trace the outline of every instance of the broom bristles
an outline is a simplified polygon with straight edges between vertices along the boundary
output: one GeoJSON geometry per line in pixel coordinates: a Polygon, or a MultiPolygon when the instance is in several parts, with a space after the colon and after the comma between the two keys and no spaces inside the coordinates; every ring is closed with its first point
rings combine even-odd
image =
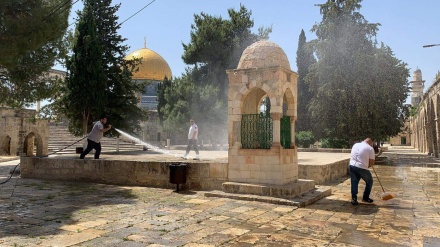
{"type": "Polygon", "coordinates": [[[382,200],[389,200],[394,198],[394,196],[392,194],[388,193],[383,193],[381,197],[382,200]]]}

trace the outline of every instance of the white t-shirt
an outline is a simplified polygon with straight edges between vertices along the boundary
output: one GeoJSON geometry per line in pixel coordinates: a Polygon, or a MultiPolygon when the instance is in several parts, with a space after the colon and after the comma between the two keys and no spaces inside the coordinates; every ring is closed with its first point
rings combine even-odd
{"type": "Polygon", "coordinates": [[[188,136],[188,139],[193,139],[197,140],[198,134],[198,128],[196,124],[194,123],[190,126],[188,136]],[[193,137],[194,135],[194,139],[193,137]]]}
{"type": "Polygon", "coordinates": [[[364,142],[354,144],[351,151],[351,155],[349,165],[358,167],[364,169],[368,169],[369,167],[369,160],[371,159],[375,159],[375,155],[374,150],[367,142],[363,141],[364,142]]]}
{"type": "Polygon", "coordinates": [[[104,128],[103,123],[102,125],[101,121],[97,121],[94,125],[90,133],[89,132],[88,139],[89,139],[97,143],[99,143],[101,139],[103,136],[103,132],[99,131],[102,130],[104,128]]]}

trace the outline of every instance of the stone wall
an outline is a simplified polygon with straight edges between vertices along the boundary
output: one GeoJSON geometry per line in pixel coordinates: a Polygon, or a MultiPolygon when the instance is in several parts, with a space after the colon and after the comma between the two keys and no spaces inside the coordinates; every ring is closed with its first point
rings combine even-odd
{"type": "MultiPolygon", "coordinates": [[[[151,187],[170,188],[177,186],[169,183],[169,163],[163,162],[150,162],[132,161],[110,160],[96,160],[92,159],[88,160],[72,159],[38,158],[36,157],[21,157],[21,178],[32,178],[54,180],[80,181],[120,185],[145,186],[151,187]]],[[[227,181],[227,163],[190,163],[187,167],[187,183],[181,187],[185,189],[204,190],[221,189],[222,183],[227,181]]]]}
{"type": "Polygon", "coordinates": [[[413,147],[424,153],[432,154],[436,157],[439,157],[440,149],[440,94],[439,92],[440,88],[440,78],[437,78],[435,82],[434,82],[423,96],[418,106],[414,115],[410,117],[410,142],[413,147]]]}
{"type": "Polygon", "coordinates": [[[333,163],[324,165],[299,165],[299,169],[298,175],[300,179],[310,179],[314,180],[316,184],[323,184],[327,182],[332,181],[339,178],[347,176],[349,173],[348,166],[350,158],[333,163]]]}
{"type": "MultiPolygon", "coordinates": [[[[114,160],[97,160],[91,159],[85,160],[73,159],[40,158],[38,157],[21,157],[21,176],[24,178],[30,178],[54,180],[82,181],[109,184],[171,188],[176,186],[169,183],[169,162],[126,161],[114,160]]],[[[222,183],[230,181],[228,177],[228,168],[229,164],[225,162],[220,163],[189,163],[187,171],[187,183],[181,188],[196,190],[222,190],[222,183]]],[[[315,184],[321,184],[339,178],[347,176],[348,159],[329,164],[321,165],[298,165],[298,174],[300,179],[306,179],[315,180],[315,184]]]]}
{"type": "Polygon", "coordinates": [[[17,156],[26,155],[30,156],[34,155],[34,151],[37,156],[44,156],[48,154],[48,120],[35,119],[36,110],[18,109],[20,110],[4,107],[0,107],[0,155],[6,155],[17,156]],[[37,149],[33,150],[36,145],[37,149]]]}

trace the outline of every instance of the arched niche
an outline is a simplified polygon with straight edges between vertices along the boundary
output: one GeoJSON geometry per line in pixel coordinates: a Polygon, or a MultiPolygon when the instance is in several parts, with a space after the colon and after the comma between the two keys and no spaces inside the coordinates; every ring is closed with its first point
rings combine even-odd
{"type": "Polygon", "coordinates": [[[43,142],[41,136],[33,132],[31,132],[26,136],[24,140],[23,151],[26,155],[27,156],[43,156],[43,142]]]}
{"type": "Polygon", "coordinates": [[[0,154],[5,155],[11,155],[11,137],[8,135],[1,137],[0,140],[0,154]]]}

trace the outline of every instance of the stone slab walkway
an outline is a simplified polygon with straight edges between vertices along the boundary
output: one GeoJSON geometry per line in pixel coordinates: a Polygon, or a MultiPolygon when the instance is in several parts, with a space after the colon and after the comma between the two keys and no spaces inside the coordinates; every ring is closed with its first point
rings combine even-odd
{"type": "MultiPolygon", "coordinates": [[[[374,204],[353,206],[349,202],[350,180],[345,178],[332,184],[332,195],[304,208],[222,198],[205,197],[203,191],[189,191],[178,193],[165,189],[120,186],[13,178],[7,183],[0,185],[0,246],[147,246],[151,247],[168,246],[204,247],[213,246],[352,246],[440,246],[440,189],[440,160],[420,153],[410,148],[393,148],[383,154],[389,159],[383,164],[375,167],[386,190],[397,197],[388,201],[378,200],[382,192],[376,178],[373,189],[374,204]]],[[[0,162],[0,182],[4,180],[17,161],[0,162]]],[[[314,159],[326,159],[318,153],[313,153],[314,159]]],[[[364,190],[362,181],[359,189],[364,190]]]]}

